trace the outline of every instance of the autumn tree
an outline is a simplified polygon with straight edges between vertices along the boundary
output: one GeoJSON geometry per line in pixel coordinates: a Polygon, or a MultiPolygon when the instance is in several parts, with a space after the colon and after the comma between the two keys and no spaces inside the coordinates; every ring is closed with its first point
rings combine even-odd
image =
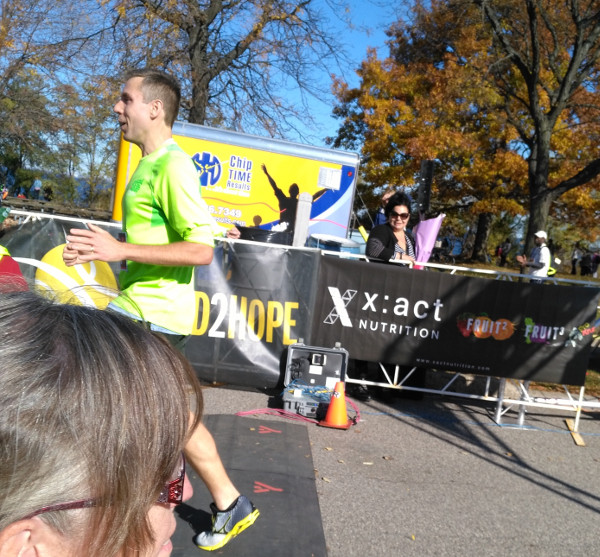
{"type": "Polygon", "coordinates": [[[0,120],[2,124],[0,128],[0,157],[8,168],[13,172],[25,165],[33,166],[42,165],[47,161],[48,144],[53,134],[56,130],[55,121],[50,110],[50,102],[47,97],[43,80],[33,72],[22,70],[4,84],[3,94],[0,98],[0,120]]]}
{"type": "Polygon", "coordinates": [[[82,193],[86,205],[99,209],[109,209],[110,192],[106,187],[113,183],[119,137],[113,110],[115,95],[120,83],[109,81],[102,77],[91,77],[79,84],[62,84],[58,86],[55,93],[62,118],[63,126],[53,146],[56,164],[56,173],[61,175],[65,185],[63,199],[68,200],[73,194],[70,184],[77,178],[85,180],[85,187],[82,193]]]}
{"type": "MultiPolygon", "coordinates": [[[[598,196],[583,194],[593,192],[599,168],[595,146],[599,130],[597,84],[600,20],[593,3],[574,0],[563,2],[536,0],[436,0],[427,3],[415,2],[411,22],[399,21],[388,30],[390,55],[382,61],[372,52],[359,68],[360,87],[352,91],[341,81],[335,85],[340,104],[335,111],[344,120],[333,145],[362,145],[366,174],[371,184],[413,182],[420,159],[438,160],[434,197],[447,206],[468,205],[471,212],[479,215],[480,225],[489,225],[493,214],[529,211],[529,234],[547,226],[548,215],[566,221],[574,215],[559,198],[579,203],[578,222],[598,208],[598,196]]],[[[479,256],[486,236],[480,231],[479,256]]]]}
{"type": "MultiPolygon", "coordinates": [[[[33,0],[23,0],[12,2],[2,2],[0,14],[0,116],[2,124],[0,131],[0,156],[5,165],[14,173],[24,164],[39,160],[45,149],[51,125],[51,116],[48,110],[48,91],[36,66],[36,62],[42,57],[45,47],[39,36],[39,29],[45,19],[44,11],[49,7],[49,2],[33,0]]],[[[49,50],[48,57],[52,55],[49,50]]]]}
{"type": "MultiPolygon", "coordinates": [[[[39,120],[32,114],[31,132],[51,141],[43,152],[53,155],[60,151],[63,157],[53,158],[53,170],[72,182],[75,175],[84,176],[93,188],[106,165],[106,134],[112,123],[117,137],[115,121],[109,112],[118,94],[123,71],[132,67],[154,66],[175,74],[183,84],[182,118],[193,122],[282,137],[302,137],[311,121],[311,102],[316,95],[320,100],[329,94],[328,82],[313,78],[316,67],[329,72],[345,57],[322,7],[329,6],[331,15],[346,13],[344,2],[336,0],[305,0],[297,2],[266,0],[232,1],[208,0],[84,0],[78,3],[66,3],[61,0],[17,0],[3,3],[0,15],[0,102],[7,86],[20,72],[41,77],[44,83],[44,92],[57,129],[52,137],[35,128],[39,120]],[[92,112],[91,98],[98,102],[106,104],[92,112]]],[[[5,110],[10,108],[10,99],[4,99],[5,110]]],[[[40,157],[34,154],[31,159],[40,162],[40,157]]]]}
{"type": "Polygon", "coordinates": [[[336,92],[342,102],[334,112],[344,120],[337,137],[332,142],[335,147],[362,148],[363,159],[362,170],[367,182],[373,187],[387,184],[411,186],[416,182],[422,160],[436,160],[433,202],[434,211],[448,213],[447,221],[456,228],[465,211],[473,209],[479,216],[481,232],[488,227],[490,213],[507,211],[515,213],[521,210],[518,200],[508,194],[508,184],[517,185],[527,169],[518,156],[513,154],[508,147],[516,135],[493,110],[500,98],[472,68],[452,52],[450,45],[460,44],[463,51],[476,52],[482,49],[480,35],[482,28],[468,30],[438,14],[430,14],[412,25],[399,22],[388,29],[390,55],[381,61],[372,51],[358,71],[361,81],[358,89],[350,89],[341,81],[336,83],[336,92]]]}
{"type": "Polygon", "coordinates": [[[0,13],[0,96],[5,95],[7,87],[14,81],[23,70],[32,65],[40,58],[45,49],[36,32],[44,23],[47,11],[53,3],[40,0],[16,0],[12,2],[2,1],[0,13]]]}
{"type": "MultiPolygon", "coordinates": [[[[126,56],[130,66],[153,65],[175,73],[184,85],[184,112],[190,122],[281,136],[291,132],[302,134],[297,121],[310,122],[312,117],[309,108],[311,96],[323,97],[328,94],[328,84],[314,79],[315,68],[322,68],[329,74],[343,57],[342,50],[316,0],[306,0],[293,2],[278,0],[177,0],[114,0],[103,2],[121,14],[116,30],[127,39],[126,56]],[[297,91],[297,100],[289,100],[290,89],[297,91]]],[[[344,2],[328,1],[342,13],[344,2]]]]}
{"type": "Polygon", "coordinates": [[[598,85],[600,50],[600,5],[587,0],[570,0],[562,2],[539,0],[493,2],[485,0],[457,1],[455,9],[470,13],[473,5],[478,15],[483,15],[492,35],[495,62],[489,68],[490,81],[501,95],[503,112],[518,134],[519,140],[525,147],[523,154],[528,166],[528,183],[529,217],[528,242],[531,246],[534,231],[546,228],[548,216],[554,208],[554,216],[573,218],[577,213],[588,216],[588,220],[577,218],[583,232],[599,215],[600,201],[595,193],[600,172],[600,160],[597,149],[599,136],[600,99],[598,85]],[[564,211],[564,203],[557,203],[566,193],[575,211],[564,211]]]}
{"type": "Polygon", "coordinates": [[[103,34],[112,29],[118,14],[108,14],[95,1],[69,5],[59,0],[16,0],[12,2],[2,2],[0,18],[0,158],[13,174],[26,165],[70,184],[64,187],[69,191],[69,200],[74,201],[72,194],[75,173],[89,183],[93,198],[94,187],[101,179],[105,181],[108,168],[114,168],[114,145],[109,146],[109,134],[115,137],[116,125],[110,111],[118,86],[108,84],[106,79],[95,79],[95,72],[110,68],[113,61],[111,50],[101,48],[103,34]],[[66,89],[77,93],[64,96],[66,89]],[[77,118],[69,118],[72,113],[77,113],[77,118]],[[107,128],[112,128],[108,135],[107,128]]]}

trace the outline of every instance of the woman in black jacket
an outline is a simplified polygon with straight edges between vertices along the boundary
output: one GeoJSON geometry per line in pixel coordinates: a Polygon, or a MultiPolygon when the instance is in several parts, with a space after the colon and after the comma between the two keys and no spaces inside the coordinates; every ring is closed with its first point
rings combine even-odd
{"type": "Polygon", "coordinates": [[[402,260],[414,263],[416,256],[416,246],[413,236],[405,229],[410,219],[410,198],[404,192],[396,192],[389,200],[385,207],[384,212],[387,219],[387,223],[374,227],[370,232],[366,247],[366,254],[368,258],[384,261],[402,260]]]}
{"type": "MultiPolygon", "coordinates": [[[[416,258],[416,246],[414,238],[411,233],[405,229],[410,219],[410,198],[404,192],[396,192],[388,201],[384,209],[384,213],[387,218],[387,223],[374,227],[370,232],[366,247],[366,254],[369,259],[383,262],[398,261],[404,261],[414,263],[416,258]]],[[[357,359],[353,359],[351,363],[353,375],[365,380],[371,375],[380,373],[378,370],[370,370],[369,362],[357,359]]],[[[405,386],[424,388],[425,384],[425,368],[417,368],[404,383],[405,386]]],[[[362,401],[370,400],[371,396],[370,390],[363,384],[356,384],[349,390],[349,394],[362,401]]],[[[389,395],[393,392],[397,392],[401,397],[416,399],[422,398],[422,392],[409,390],[395,391],[385,388],[381,392],[389,395]]],[[[411,366],[401,366],[406,374],[411,370],[411,366]]]]}

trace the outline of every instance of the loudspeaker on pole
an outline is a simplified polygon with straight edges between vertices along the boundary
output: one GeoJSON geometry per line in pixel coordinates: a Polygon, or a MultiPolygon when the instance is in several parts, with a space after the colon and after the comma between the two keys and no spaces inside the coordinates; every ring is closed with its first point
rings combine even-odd
{"type": "Polygon", "coordinates": [[[420,213],[424,213],[428,211],[430,207],[431,187],[433,178],[434,166],[434,160],[422,160],[420,168],[420,174],[418,192],[418,204],[420,213]]]}

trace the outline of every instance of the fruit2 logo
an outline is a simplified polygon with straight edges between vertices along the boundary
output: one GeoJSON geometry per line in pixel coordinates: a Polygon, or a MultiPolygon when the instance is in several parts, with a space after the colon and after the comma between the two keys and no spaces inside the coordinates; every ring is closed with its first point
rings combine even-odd
{"type": "Polygon", "coordinates": [[[466,338],[472,335],[477,338],[483,339],[491,337],[496,340],[505,340],[511,337],[515,331],[515,325],[509,320],[504,318],[493,320],[485,313],[478,315],[470,313],[463,313],[457,317],[457,326],[462,335],[466,338]]]}

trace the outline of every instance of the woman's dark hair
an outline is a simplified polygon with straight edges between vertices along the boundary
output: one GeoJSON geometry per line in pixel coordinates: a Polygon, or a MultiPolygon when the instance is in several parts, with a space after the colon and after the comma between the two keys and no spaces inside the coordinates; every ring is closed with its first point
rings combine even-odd
{"type": "Polygon", "coordinates": [[[411,199],[406,193],[402,192],[396,192],[390,198],[387,203],[384,209],[384,213],[387,219],[394,207],[401,205],[402,206],[406,206],[409,212],[411,212],[411,199]]]}

